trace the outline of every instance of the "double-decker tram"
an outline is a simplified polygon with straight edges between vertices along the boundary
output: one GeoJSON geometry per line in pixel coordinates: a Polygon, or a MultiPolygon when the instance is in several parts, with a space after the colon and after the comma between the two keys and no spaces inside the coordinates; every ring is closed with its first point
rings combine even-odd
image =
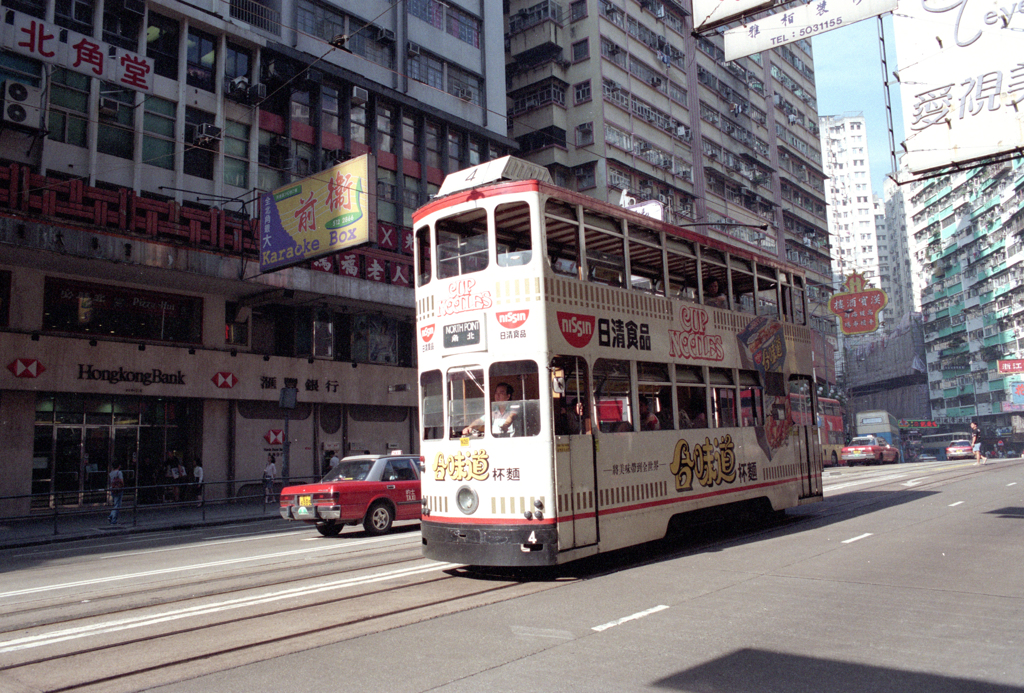
{"type": "Polygon", "coordinates": [[[806,323],[804,280],[798,268],[552,185],[545,169],[508,157],[449,175],[435,199],[414,213],[417,332],[420,397],[424,555],[437,560],[496,566],[547,566],[660,538],[669,527],[686,527],[686,512],[727,504],[778,510],[821,499],[821,456],[816,425],[810,333],[806,323]]]}

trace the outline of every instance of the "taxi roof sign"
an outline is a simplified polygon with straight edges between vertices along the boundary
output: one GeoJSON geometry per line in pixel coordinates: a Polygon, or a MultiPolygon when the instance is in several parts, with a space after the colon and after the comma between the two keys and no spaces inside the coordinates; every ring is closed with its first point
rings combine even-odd
{"type": "Polygon", "coordinates": [[[553,180],[548,170],[544,167],[509,155],[466,169],[452,173],[446,176],[437,194],[440,197],[456,192],[503,180],[531,180],[535,179],[548,184],[553,184],[553,180]]]}

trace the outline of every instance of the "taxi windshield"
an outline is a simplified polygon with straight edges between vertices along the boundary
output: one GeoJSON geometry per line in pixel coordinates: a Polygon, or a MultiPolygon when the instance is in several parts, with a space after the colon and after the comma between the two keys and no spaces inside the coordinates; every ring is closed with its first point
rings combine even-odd
{"type": "Polygon", "coordinates": [[[856,437],[851,440],[850,444],[851,446],[866,445],[877,445],[876,440],[872,437],[868,437],[856,437]]]}
{"type": "Polygon", "coordinates": [[[970,447],[971,445],[969,441],[965,440],[955,440],[950,443],[950,447],[970,447]]]}
{"type": "Polygon", "coordinates": [[[335,467],[328,472],[323,478],[322,482],[347,481],[361,481],[366,479],[374,464],[374,460],[367,460],[343,460],[335,467]]]}

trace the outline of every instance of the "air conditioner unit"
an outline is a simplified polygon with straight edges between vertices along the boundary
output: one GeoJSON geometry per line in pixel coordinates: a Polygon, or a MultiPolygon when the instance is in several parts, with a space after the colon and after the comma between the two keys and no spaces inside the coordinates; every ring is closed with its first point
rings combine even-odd
{"type": "Polygon", "coordinates": [[[378,42],[387,43],[391,43],[395,42],[396,38],[395,32],[393,30],[385,28],[378,28],[376,38],[378,42]]]}
{"type": "Polygon", "coordinates": [[[208,144],[214,141],[219,141],[222,136],[222,129],[210,123],[203,123],[195,126],[194,133],[192,139],[192,143],[198,145],[203,145],[208,144]]]}
{"type": "Polygon", "coordinates": [[[410,57],[419,56],[421,52],[420,45],[410,41],[407,45],[407,52],[410,57]]]}
{"type": "Polygon", "coordinates": [[[111,98],[105,98],[101,97],[99,101],[98,110],[100,117],[105,118],[115,118],[118,112],[120,104],[118,100],[111,98]]]}
{"type": "Polygon", "coordinates": [[[652,86],[656,87],[660,87],[662,83],[662,79],[661,78],[656,76],[652,76],[649,81],[652,86]]]}
{"type": "Polygon", "coordinates": [[[351,101],[353,105],[365,105],[368,99],[368,93],[367,89],[357,86],[353,86],[352,90],[351,101]]]}
{"type": "Polygon", "coordinates": [[[471,89],[459,88],[455,88],[454,95],[458,98],[463,100],[468,101],[472,100],[473,96],[471,89]]]}
{"type": "Polygon", "coordinates": [[[587,123],[583,123],[578,126],[578,130],[582,133],[593,133],[593,123],[589,122],[587,123]]]}
{"type": "Polygon", "coordinates": [[[659,5],[655,10],[654,14],[656,18],[663,19],[666,13],[665,9],[663,5],[659,5]]]}
{"type": "Polygon", "coordinates": [[[664,204],[668,204],[669,200],[667,196],[663,194],[658,194],[657,199],[658,197],[658,201],[664,204]]]}
{"type": "Polygon", "coordinates": [[[690,128],[685,125],[679,125],[676,129],[676,136],[684,139],[689,140],[691,136],[690,128]]]}
{"type": "Polygon", "coordinates": [[[141,16],[144,15],[146,7],[145,0],[123,0],[122,8],[129,13],[141,16]]]}
{"type": "Polygon", "coordinates": [[[263,83],[257,83],[248,88],[248,98],[250,103],[257,104],[267,98],[267,86],[263,83]]]}
{"type": "Polygon", "coordinates": [[[7,124],[21,125],[27,127],[38,128],[40,124],[42,97],[42,90],[13,80],[8,80],[3,83],[3,108],[2,121],[7,124]]]}

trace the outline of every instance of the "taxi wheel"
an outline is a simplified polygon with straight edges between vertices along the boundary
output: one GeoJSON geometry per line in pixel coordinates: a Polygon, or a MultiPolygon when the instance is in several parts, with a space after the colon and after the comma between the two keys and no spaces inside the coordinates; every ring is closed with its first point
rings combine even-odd
{"type": "Polygon", "coordinates": [[[392,525],[393,519],[392,513],[388,505],[382,502],[378,502],[371,507],[364,519],[363,525],[366,532],[373,535],[377,535],[385,533],[389,531],[392,525]]]}
{"type": "Polygon", "coordinates": [[[344,525],[343,525],[332,520],[328,521],[316,523],[316,530],[323,536],[330,537],[338,536],[341,532],[344,525]]]}

